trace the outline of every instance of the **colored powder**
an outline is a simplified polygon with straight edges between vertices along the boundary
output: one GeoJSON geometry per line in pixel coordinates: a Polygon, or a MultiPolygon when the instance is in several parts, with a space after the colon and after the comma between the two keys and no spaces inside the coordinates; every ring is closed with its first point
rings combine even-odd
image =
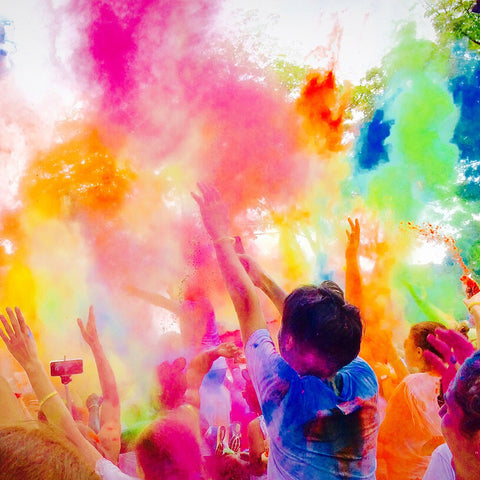
{"type": "Polygon", "coordinates": [[[125,196],[129,193],[135,173],[126,165],[124,167],[102,143],[97,132],[88,130],[70,140],[55,147],[49,152],[43,154],[31,164],[22,182],[22,190],[27,204],[32,203],[38,211],[47,216],[59,216],[67,218],[87,214],[99,214],[107,216],[115,215],[121,206],[125,196]]]}
{"type": "Polygon", "coordinates": [[[471,273],[464,261],[457,247],[454,238],[444,234],[441,227],[437,225],[433,225],[429,223],[426,223],[422,225],[417,225],[413,222],[408,222],[404,225],[409,229],[415,231],[420,238],[429,241],[434,241],[442,243],[448,248],[454,259],[461,268],[465,276],[469,276],[471,273]]]}
{"type": "Polygon", "coordinates": [[[388,162],[388,153],[385,144],[385,140],[389,137],[393,121],[384,122],[384,111],[381,109],[375,111],[374,115],[371,121],[366,124],[361,130],[359,139],[357,143],[359,150],[357,154],[360,168],[365,169],[371,169],[376,167],[381,163],[388,162]]]}
{"type": "Polygon", "coordinates": [[[342,93],[336,84],[335,76],[331,70],[324,74],[312,73],[307,76],[306,83],[296,104],[297,110],[304,119],[303,126],[307,137],[318,153],[336,152],[345,149],[343,142],[345,110],[348,102],[349,90],[345,89],[342,93]]]}

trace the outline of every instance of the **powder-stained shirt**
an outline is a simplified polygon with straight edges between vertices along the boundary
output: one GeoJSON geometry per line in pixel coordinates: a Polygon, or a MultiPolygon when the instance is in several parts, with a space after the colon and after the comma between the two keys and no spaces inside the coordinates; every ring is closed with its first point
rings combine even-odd
{"type": "Polygon", "coordinates": [[[270,448],[268,466],[268,476],[269,480],[290,479],[320,479],[324,480],[343,479],[375,479],[376,459],[376,441],[379,424],[377,405],[378,395],[378,384],[373,371],[364,360],[357,358],[338,372],[334,383],[342,385],[341,393],[337,396],[332,385],[315,376],[300,376],[278,353],[267,330],[262,329],[253,333],[247,343],[246,350],[247,366],[262,407],[270,439],[270,448]]]}
{"type": "Polygon", "coordinates": [[[439,389],[439,377],[426,372],[407,375],[397,387],[388,402],[385,418],[380,426],[378,440],[378,456],[379,462],[385,462],[389,480],[415,480],[423,478],[430,461],[431,445],[438,445],[437,441],[442,439],[441,422],[437,400],[439,389]]]}

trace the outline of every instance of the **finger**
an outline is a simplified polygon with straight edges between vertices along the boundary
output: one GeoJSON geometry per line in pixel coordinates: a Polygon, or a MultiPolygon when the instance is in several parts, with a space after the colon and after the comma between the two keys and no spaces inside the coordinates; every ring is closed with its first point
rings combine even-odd
{"type": "Polygon", "coordinates": [[[3,331],[4,330],[0,329],[0,338],[2,339],[7,347],[10,340],[7,336],[3,331]]]}
{"type": "Polygon", "coordinates": [[[445,364],[440,358],[439,356],[428,350],[423,350],[423,354],[426,359],[438,372],[440,374],[443,376],[444,374],[448,369],[448,368],[445,364]]]}
{"type": "Polygon", "coordinates": [[[80,329],[82,336],[85,337],[86,335],[86,331],[83,322],[80,318],[77,318],[77,323],[80,329]]]}
{"type": "Polygon", "coordinates": [[[12,329],[5,316],[4,315],[0,315],[0,320],[2,323],[6,333],[8,336],[10,341],[14,336],[14,333],[12,329]]]}
{"type": "Polygon", "coordinates": [[[22,332],[18,321],[15,314],[11,308],[7,307],[6,311],[11,323],[13,330],[15,333],[15,335],[20,335],[22,332]]]}
{"type": "Polygon", "coordinates": [[[204,205],[203,198],[193,192],[191,192],[191,195],[196,202],[200,208],[200,210],[203,206],[204,205]]]}
{"type": "Polygon", "coordinates": [[[95,328],[96,321],[93,306],[90,306],[89,309],[88,320],[88,324],[92,324],[95,328]]]}
{"type": "Polygon", "coordinates": [[[445,361],[448,361],[451,356],[451,347],[446,343],[442,340],[441,340],[437,337],[435,335],[429,334],[427,337],[428,342],[435,348],[438,350],[445,361]]]}
{"type": "Polygon", "coordinates": [[[26,322],[21,311],[19,307],[15,307],[15,311],[21,331],[25,334],[28,335],[30,334],[30,330],[26,323],[26,322]]]}
{"type": "Polygon", "coordinates": [[[455,355],[460,363],[463,363],[464,360],[474,353],[475,349],[471,342],[463,335],[459,332],[454,330],[448,330],[442,331],[442,329],[439,329],[439,338],[453,348],[455,355]]]}
{"type": "Polygon", "coordinates": [[[206,197],[208,194],[208,185],[203,182],[198,182],[197,185],[203,197],[206,197]]]}
{"type": "Polygon", "coordinates": [[[221,198],[220,192],[218,190],[215,186],[211,185],[210,186],[210,193],[212,200],[217,201],[219,201],[221,198]]]}
{"type": "Polygon", "coordinates": [[[351,218],[349,216],[348,218],[348,222],[350,226],[350,227],[353,231],[354,228],[354,224],[351,218]]]}

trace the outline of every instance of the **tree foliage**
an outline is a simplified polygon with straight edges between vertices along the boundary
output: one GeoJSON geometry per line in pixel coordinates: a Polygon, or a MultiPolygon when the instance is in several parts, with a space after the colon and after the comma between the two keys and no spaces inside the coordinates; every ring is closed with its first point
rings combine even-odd
{"type": "Polygon", "coordinates": [[[476,2],[475,0],[425,0],[426,11],[425,13],[426,17],[431,19],[434,28],[436,32],[439,42],[446,44],[459,40],[468,39],[470,48],[480,50],[480,15],[471,11],[476,2]]]}

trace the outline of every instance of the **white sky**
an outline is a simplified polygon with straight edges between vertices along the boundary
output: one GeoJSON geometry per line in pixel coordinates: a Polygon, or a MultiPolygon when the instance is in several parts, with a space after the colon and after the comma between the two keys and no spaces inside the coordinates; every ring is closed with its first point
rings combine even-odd
{"type": "Polygon", "coordinates": [[[402,22],[413,21],[417,24],[417,33],[418,37],[434,39],[434,34],[430,21],[424,18],[424,0],[257,0],[227,0],[221,22],[235,24],[241,16],[239,12],[256,11],[261,22],[264,34],[270,41],[264,44],[275,47],[277,55],[287,54],[293,61],[309,64],[316,67],[329,60],[329,49],[333,28],[338,23],[343,30],[338,55],[337,76],[342,79],[358,83],[368,69],[379,64],[382,58],[395,43],[395,33],[402,22]],[[320,47],[320,51],[313,52],[320,47]]]}
{"type": "MultiPolygon", "coordinates": [[[[339,24],[343,31],[338,52],[333,54],[338,59],[336,74],[341,79],[358,83],[368,69],[380,63],[382,57],[395,43],[394,33],[401,22],[412,20],[417,23],[417,32],[420,37],[433,38],[433,32],[430,23],[424,17],[423,0],[226,0],[218,24],[233,30],[245,30],[245,15],[249,16],[251,25],[261,32],[255,46],[271,56],[285,56],[295,63],[306,63],[315,67],[329,67],[328,63],[332,58],[331,39],[334,26],[339,24]]],[[[46,0],[0,0],[0,18],[13,20],[15,29],[9,32],[12,40],[17,44],[17,52],[14,56],[15,68],[15,82],[33,102],[41,101],[53,91],[63,97],[63,102],[70,103],[75,99],[57,83],[52,67],[51,48],[48,32],[49,19],[44,15],[46,0]]],[[[56,7],[66,1],[53,0],[56,7]]]]}

